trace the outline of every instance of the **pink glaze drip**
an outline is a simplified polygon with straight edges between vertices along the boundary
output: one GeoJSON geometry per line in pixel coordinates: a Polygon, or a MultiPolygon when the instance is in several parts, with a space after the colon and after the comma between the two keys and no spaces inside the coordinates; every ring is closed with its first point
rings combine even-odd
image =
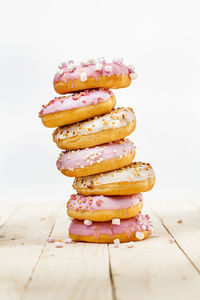
{"type": "Polygon", "coordinates": [[[150,223],[149,217],[145,216],[140,213],[139,215],[133,218],[128,219],[120,220],[120,225],[113,225],[111,221],[103,222],[93,222],[91,226],[84,225],[83,221],[79,220],[73,219],[69,228],[69,232],[72,234],[84,236],[91,235],[97,237],[98,237],[103,234],[106,234],[111,236],[115,234],[125,233],[129,236],[137,231],[142,231],[146,230],[150,232],[151,232],[152,228],[151,221],[150,223]]]}
{"type": "Polygon", "coordinates": [[[58,160],[57,161],[57,165],[58,169],[67,169],[67,170],[79,168],[95,164],[95,163],[99,163],[102,161],[104,161],[127,155],[135,150],[135,146],[134,145],[131,141],[127,140],[122,140],[114,142],[108,144],[104,144],[99,146],[73,151],[68,151],[62,152],[58,160]]]}
{"type": "Polygon", "coordinates": [[[117,63],[111,62],[113,63],[100,62],[103,66],[102,70],[95,70],[95,64],[90,64],[86,66],[78,66],[71,72],[69,71],[67,67],[61,68],[64,72],[62,75],[56,74],[54,78],[54,83],[60,81],[64,81],[66,84],[68,80],[80,79],[80,73],[82,72],[86,72],[87,76],[87,78],[92,77],[97,79],[98,76],[104,76],[119,75],[128,74],[132,73],[132,70],[127,66],[121,63],[117,63]],[[105,69],[106,66],[110,66],[112,67],[112,71],[108,73],[105,69]]]}
{"type": "Polygon", "coordinates": [[[44,115],[54,113],[60,111],[70,110],[90,105],[94,105],[101,102],[108,100],[113,94],[110,90],[106,90],[102,88],[100,89],[86,90],[81,92],[73,93],[75,94],[69,96],[55,97],[52,101],[51,99],[47,105],[43,105],[43,107],[39,113],[39,117],[43,116],[44,115]]]}
{"type": "Polygon", "coordinates": [[[87,210],[91,211],[102,210],[109,210],[126,209],[130,207],[134,206],[142,202],[143,200],[142,194],[137,194],[122,196],[87,196],[76,194],[78,195],[75,194],[71,195],[70,199],[67,204],[67,208],[73,209],[77,211],[80,210],[82,211],[87,210]]]}

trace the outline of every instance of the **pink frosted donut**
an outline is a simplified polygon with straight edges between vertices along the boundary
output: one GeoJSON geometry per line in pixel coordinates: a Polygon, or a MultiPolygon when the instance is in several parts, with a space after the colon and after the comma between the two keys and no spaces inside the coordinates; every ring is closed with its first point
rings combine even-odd
{"type": "Polygon", "coordinates": [[[57,161],[57,166],[60,171],[65,175],[71,177],[77,177],[90,175],[108,171],[116,169],[130,164],[134,158],[135,154],[135,147],[133,143],[127,139],[128,140],[122,140],[100,145],[95,147],[90,148],[67,151],[61,153],[57,161]]]}
{"type": "Polygon", "coordinates": [[[39,114],[39,116],[46,127],[57,127],[78,122],[84,120],[100,115],[110,112],[116,103],[115,97],[111,90],[99,89],[87,90],[80,92],[75,93],[72,95],[64,96],[60,97],[56,97],[45,106],[44,104],[39,114]]]}
{"type": "Polygon", "coordinates": [[[142,194],[136,194],[125,196],[85,196],[77,194],[73,194],[75,195],[71,195],[70,199],[67,204],[67,212],[70,217],[77,219],[94,221],[98,222],[107,221],[115,219],[126,219],[131,218],[139,214],[142,208],[143,204],[143,199],[142,194]]]}
{"type": "Polygon", "coordinates": [[[121,220],[119,225],[114,225],[111,221],[103,222],[92,222],[92,224],[88,223],[88,225],[84,224],[84,221],[80,220],[73,219],[69,228],[69,234],[70,238],[74,241],[81,241],[99,243],[113,243],[117,238],[121,242],[125,242],[142,240],[148,237],[152,232],[152,226],[148,215],[139,214],[139,215],[133,218],[121,220]]]}
{"type": "Polygon", "coordinates": [[[54,78],[54,87],[56,91],[60,94],[65,94],[73,91],[77,91],[87,89],[103,87],[104,88],[121,88],[126,87],[130,85],[132,79],[136,79],[136,75],[134,67],[132,65],[126,66],[123,62],[122,58],[113,59],[113,61],[109,63],[106,62],[104,58],[99,58],[97,61],[93,59],[76,63],[72,60],[67,63],[65,62],[60,65],[59,69],[54,78]]]}

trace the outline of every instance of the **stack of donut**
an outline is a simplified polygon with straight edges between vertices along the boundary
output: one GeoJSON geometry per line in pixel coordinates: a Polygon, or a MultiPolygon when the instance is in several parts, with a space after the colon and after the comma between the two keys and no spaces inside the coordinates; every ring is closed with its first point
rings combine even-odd
{"type": "Polygon", "coordinates": [[[116,100],[113,93],[110,89],[124,88],[129,86],[136,77],[134,66],[126,66],[121,58],[115,59],[109,64],[103,57],[97,60],[92,59],[78,63],[71,60],[60,65],[54,79],[54,87],[56,92],[62,96],[56,97],[41,109],[39,116],[45,126],[50,128],[57,127],[53,133],[53,140],[62,151],[57,161],[57,169],[66,176],[75,177],[73,187],[77,193],[70,196],[67,206],[67,213],[73,219],[69,228],[69,236],[74,241],[80,241],[100,243],[115,243],[142,240],[148,237],[152,232],[152,226],[148,215],[141,214],[143,203],[142,193],[151,190],[155,182],[154,172],[149,163],[133,162],[135,155],[135,147],[132,141],[126,138],[136,129],[136,119],[133,110],[128,107],[115,108],[116,100]]]}

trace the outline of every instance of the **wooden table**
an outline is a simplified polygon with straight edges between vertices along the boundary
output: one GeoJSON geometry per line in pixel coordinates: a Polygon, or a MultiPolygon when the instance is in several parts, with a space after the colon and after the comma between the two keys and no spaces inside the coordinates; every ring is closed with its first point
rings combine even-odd
{"type": "Polygon", "coordinates": [[[32,299],[37,300],[64,300],[68,299],[75,300],[79,299],[84,300],[109,300],[113,299],[122,300],[168,299],[173,300],[195,300],[200,299],[200,201],[193,202],[181,199],[181,201],[163,200],[156,201],[152,200],[145,201],[145,206],[150,212],[155,229],[155,234],[148,240],[135,243],[134,248],[128,248],[126,244],[121,244],[119,248],[105,244],[100,245],[83,243],[66,244],[63,248],[56,248],[54,244],[47,243],[48,237],[54,237],[61,240],[66,238],[67,228],[70,222],[66,216],[64,203],[53,204],[49,203],[43,204],[1,204],[2,225],[0,231],[0,300],[32,299]],[[175,239],[175,243],[169,243],[171,238],[175,239]]]}

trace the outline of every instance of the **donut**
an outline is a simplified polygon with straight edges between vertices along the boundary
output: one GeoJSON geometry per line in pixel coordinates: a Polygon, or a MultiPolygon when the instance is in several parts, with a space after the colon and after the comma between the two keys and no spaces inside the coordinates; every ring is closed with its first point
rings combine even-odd
{"type": "Polygon", "coordinates": [[[64,96],[60,97],[56,97],[45,106],[44,104],[39,114],[39,116],[46,127],[56,127],[74,123],[77,122],[88,119],[92,117],[108,113],[112,110],[116,103],[115,96],[110,90],[106,90],[102,88],[100,89],[87,90],[80,92],[75,93],[72,95],[64,96]]]}
{"type": "Polygon", "coordinates": [[[132,65],[126,66],[123,62],[122,58],[113,59],[112,63],[107,63],[104,58],[99,58],[97,61],[93,59],[82,61],[80,63],[76,63],[72,60],[65,62],[58,66],[58,71],[55,75],[53,83],[54,83],[54,88],[57,93],[62,94],[70,93],[70,92],[100,87],[108,89],[112,88],[115,89],[128,87],[131,83],[132,79],[136,79],[137,75],[136,75],[134,67],[132,65]]]}
{"type": "Polygon", "coordinates": [[[73,185],[73,187],[77,192],[78,194],[91,195],[127,195],[144,192],[148,191],[152,189],[155,183],[155,175],[153,170],[150,164],[139,162],[134,162],[127,166],[122,168],[104,173],[83,177],[75,178],[73,185]]]}
{"type": "Polygon", "coordinates": [[[117,238],[121,242],[125,242],[142,240],[147,238],[148,236],[152,234],[152,226],[148,215],[139,214],[138,216],[128,219],[120,220],[120,224],[116,225],[112,224],[112,221],[100,222],[94,222],[90,225],[85,225],[83,220],[73,219],[70,225],[69,230],[69,237],[74,241],[80,241],[96,243],[113,243],[117,238]]]}
{"type": "Polygon", "coordinates": [[[134,158],[135,154],[135,147],[133,143],[127,139],[128,140],[122,140],[100,145],[90,148],[74,150],[67,150],[61,153],[57,161],[57,168],[65,175],[71,177],[78,177],[91,175],[116,169],[130,164],[134,158]]]}
{"type": "Polygon", "coordinates": [[[64,149],[80,149],[94,146],[118,140],[123,138],[127,136],[133,132],[136,126],[136,120],[134,112],[131,108],[117,108],[119,109],[114,109],[108,114],[101,116],[92,118],[94,119],[83,121],[78,123],[65,126],[59,127],[54,131],[53,136],[53,140],[59,148],[64,149]]]}
{"type": "Polygon", "coordinates": [[[89,196],[77,195],[73,194],[75,195],[71,195],[70,199],[67,204],[67,212],[70,217],[77,219],[94,221],[98,222],[107,221],[114,219],[126,219],[131,218],[139,214],[141,210],[143,205],[143,201],[142,194],[135,194],[124,196],[89,196]]]}

